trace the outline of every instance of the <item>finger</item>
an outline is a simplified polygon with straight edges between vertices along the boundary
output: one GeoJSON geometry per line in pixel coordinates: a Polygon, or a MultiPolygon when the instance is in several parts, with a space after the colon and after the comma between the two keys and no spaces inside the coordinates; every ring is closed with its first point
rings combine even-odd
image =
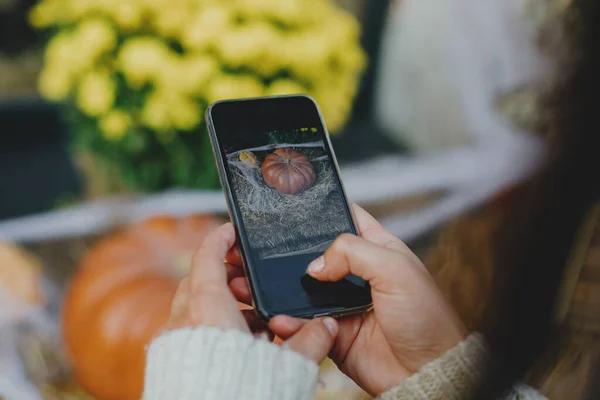
{"type": "Polygon", "coordinates": [[[200,247],[193,256],[191,276],[191,288],[193,292],[212,291],[224,291],[227,287],[227,273],[223,266],[223,261],[227,252],[233,245],[235,241],[235,232],[231,223],[227,223],[210,233],[200,247]]]}
{"type": "Polygon", "coordinates": [[[373,228],[378,228],[382,227],[378,221],[370,214],[356,203],[352,202],[352,210],[358,226],[360,232],[366,231],[373,228]]]}
{"type": "Polygon", "coordinates": [[[383,248],[364,239],[350,234],[344,234],[337,238],[327,251],[309,265],[307,272],[313,277],[322,281],[337,281],[348,275],[352,274],[370,282],[374,288],[379,285],[392,284],[398,281],[399,274],[403,268],[415,262],[409,259],[404,253],[383,248]]]}
{"type": "Polygon", "coordinates": [[[209,234],[193,257],[190,286],[190,297],[189,312],[194,323],[198,325],[206,325],[224,328],[235,328],[245,331],[249,330],[239,309],[238,304],[229,289],[227,279],[227,270],[223,266],[223,261],[227,252],[233,245],[235,241],[235,232],[231,223],[227,223],[209,234]]]}
{"type": "Polygon", "coordinates": [[[354,203],[352,203],[353,212],[357,223],[360,236],[369,241],[378,245],[391,249],[405,251],[409,249],[402,241],[390,232],[385,229],[377,220],[361,207],[354,203]]]}
{"type": "Polygon", "coordinates": [[[183,324],[185,319],[185,315],[187,311],[187,307],[189,300],[189,292],[190,288],[189,281],[189,275],[181,280],[179,284],[174,297],[171,303],[171,309],[168,321],[165,328],[169,330],[178,328],[182,327],[181,325],[183,324]]]}
{"type": "Polygon", "coordinates": [[[299,331],[303,326],[307,324],[310,320],[301,319],[288,316],[284,315],[279,315],[272,318],[269,322],[269,327],[276,335],[285,340],[288,339],[299,331]]]}
{"type": "Polygon", "coordinates": [[[171,314],[180,312],[186,308],[189,300],[190,282],[190,277],[186,275],[180,282],[177,289],[174,297],[171,304],[171,314]]]}
{"type": "Polygon", "coordinates": [[[242,310],[242,314],[251,332],[255,332],[268,329],[268,327],[266,323],[258,317],[254,310],[242,310]]]}
{"type": "MultiPolygon", "coordinates": [[[[357,336],[364,317],[363,315],[357,315],[345,318],[338,321],[339,326],[338,333],[335,343],[329,355],[337,361],[342,360],[338,365],[343,364],[343,357],[354,343],[357,336]]],[[[269,327],[276,336],[284,340],[288,339],[294,335],[305,325],[311,321],[282,315],[278,315],[271,319],[269,323],[269,327]]]]}
{"type": "Polygon", "coordinates": [[[283,343],[285,346],[311,360],[318,364],[322,362],[331,350],[339,329],[337,321],[330,317],[326,317],[312,320],[307,323],[295,334],[283,343]]]}
{"type": "Polygon", "coordinates": [[[240,250],[238,244],[236,244],[228,251],[225,258],[227,262],[233,265],[242,267],[243,263],[240,250]]]}
{"type": "Polygon", "coordinates": [[[240,277],[244,277],[245,275],[243,268],[239,267],[240,266],[229,264],[231,263],[226,262],[225,265],[227,276],[227,282],[231,282],[234,279],[240,277]]]}
{"type": "Polygon", "coordinates": [[[251,292],[245,277],[237,277],[232,280],[229,285],[231,291],[235,298],[240,302],[248,305],[252,305],[252,297],[251,292]]]}
{"type": "Polygon", "coordinates": [[[367,326],[364,324],[365,318],[365,314],[360,314],[347,317],[339,320],[339,332],[332,350],[329,354],[329,357],[336,362],[339,367],[343,366],[346,358],[351,348],[356,342],[357,337],[359,337],[361,329],[367,326]]]}

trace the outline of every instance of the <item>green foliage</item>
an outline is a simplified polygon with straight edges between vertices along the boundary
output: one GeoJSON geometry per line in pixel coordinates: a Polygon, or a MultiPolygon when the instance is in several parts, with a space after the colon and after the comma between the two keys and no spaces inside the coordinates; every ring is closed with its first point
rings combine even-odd
{"type": "Polygon", "coordinates": [[[219,189],[219,180],[206,127],[203,123],[194,132],[174,132],[167,140],[161,141],[155,132],[141,127],[131,129],[121,142],[106,141],[98,130],[96,121],[88,117],[71,107],[64,107],[64,111],[71,134],[73,151],[89,151],[115,166],[120,171],[124,183],[133,189],[141,191],[158,191],[168,187],[174,187],[198,189],[219,189]]]}

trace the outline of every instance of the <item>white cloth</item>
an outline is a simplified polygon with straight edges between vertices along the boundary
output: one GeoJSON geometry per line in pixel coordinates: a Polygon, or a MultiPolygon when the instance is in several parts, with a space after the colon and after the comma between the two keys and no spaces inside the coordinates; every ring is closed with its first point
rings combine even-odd
{"type": "Polygon", "coordinates": [[[202,327],[195,329],[184,329],[168,332],[153,341],[148,351],[145,383],[144,400],[191,400],[208,399],[231,400],[275,399],[280,400],[307,400],[313,398],[318,372],[318,366],[295,352],[267,341],[236,330],[225,331],[210,327],[202,327]]]}

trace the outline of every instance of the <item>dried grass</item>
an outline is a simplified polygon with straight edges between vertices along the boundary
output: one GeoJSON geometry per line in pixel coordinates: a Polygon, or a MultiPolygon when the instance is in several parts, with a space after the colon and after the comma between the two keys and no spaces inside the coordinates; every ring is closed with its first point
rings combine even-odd
{"type": "Polygon", "coordinates": [[[304,149],[301,151],[312,160],[316,171],[317,179],[313,186],[303,192],[292,195],[283,194],[265,184],[259,167],[251,167],[245,164],[229,161],[232,166],[233,184],[251,245],[258,251],[260,258],[283,256],[291,252],[316,251],[320,245],[325,247],[341,232],[349,232],[350,226],[343,206],[341,194],[336,190],[335,172],[328,161],[323,161],[323,149],[304,149]]]}

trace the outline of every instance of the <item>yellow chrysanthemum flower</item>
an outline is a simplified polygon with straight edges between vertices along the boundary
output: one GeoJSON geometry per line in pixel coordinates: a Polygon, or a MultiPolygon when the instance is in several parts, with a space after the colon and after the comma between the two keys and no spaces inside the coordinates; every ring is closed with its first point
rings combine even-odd
{"type": "Polygon", "coordinates": [[[116,83],[111,75],[113,67],[123,74],[130,89],[137,90],[149,84],[153,91],[142,108],[140,118],[142,124],[168,137],[178,130],[193,130],[201,123],[204,104],[224,99],[312,92],[318,101],[333,132],[343,125],[348,117],[358,86],[359,77],[366,64],[366,57],[359,45],[360,25],[354,16],[327,0],[239,0],[227,2],[216,0],[41,0],[30,15],[33,24],[38,27],[67,26],[49,41],[45,55],[45,66],[39,81],[40,91],[46,98],[56,101],[66,100],[74,89],[76,106],[88,116],[97,117],[100,130],[109,140],[118,140],[132,122],[127,110],[111,111],[116,98],[116,83]],[[282,71],[289,73],[289,78],[273,80],[282,71]],[[148,36],[127,36],[142,31],[148,36]],[[224,72],[233,69],[234,73],[224,72]]]}
{"type": "Polygon", "coordinates": [[[110,74],[105,71],[94,71],[84,75],[81,80],[77,92],[77,104],[80,110],[89,116],[96,117],[100,116],[108,112],[112,107],[114,103],[116,94],[115,84],[110,74]]]}
{"type": "Polygon", "coordinates": [[[63,31],[53,37],[49,42],[46,48],[45,55],[46,65],[50,68],[62,68],[68,70],[74,75],[78,74],[92,67],[96,64],[99,57],[114,49],[116,46],[117,40],[116,33],[109,22],[101,18],[91,18],[84,21],[72,31],[63,31]]]}
{"type": "Polygon", "coordinates": [[[231,11],[228,7],[215,3],[201,8],[191,17],[188,24],[182,29],[181,36],[181,41],[185,48],[198,50],[211,47],[220,36],[230,28],[233,16],[231,11]]]}
{"type": "Polygon", "coordinates": [[[282,1],[270,1],[265,11],[269,16],[283,23],[293,25],[302,23],[302,17],[305,13],[306,7],[308,6],[304,0],[286,0],[282,1]]]}
{"type": "MultiPolygon", "coordinates": [[[[344,74],[338,73],[335,70],[324,73],[316,79],[312,80],[312,92],[331,92],[335,94],[335,97],[338,97],[346,102],[351,103],[354,98],[359,87],[360,79],[360,74],[342,73],[344,74]]],[[[331,98],[326,97],[325,100],[329,100],[331,98]]]]}
{"type": "Polygon", "coordinates": [[[153,24],[156,29],[158,34],[165,37],[176,38],[180,37],[184,28],[189,25],[188,20],[190,19],[189,10],[184,7],[177,7],[169,6],[154,14],[153,19],[153,24]]]}
{"type": "Polygon", "coordinates": [[[274,75],[285,67],[281,55],[281,50],[286,44],[283,36],[280,31],[276,29],[273,25],[266,22],[258,22],[251,25],[248,30],[248,34],[254,38],[254,51],[257,56],[251,59],[248,66],[265,77],[270,77],[274,75]]]}
{"type": "MultiPolygon", "coordinates": [[[[172,2],[172,0],[144,0],[144,1],[140,3],[144,4],[149,10],[151,10],[154,12],[158,12],[166,6],[172,2]]],[[[141,0],[136,0],[139,1],[141,0]]]]}
{"type": "Polygon", "coordinates": [[[61,23],[64,16],[64,5],[62,0],[44,0],[34,6],[29,14],[29,22],[35,27],[41,29],[47,28],[53,25],[61,23]]]}
{"type": "Polygon", "coordinates": [[[58,102],[66,99],[71,91],[73,84],[72,78],[66,70],[56,67],[51,68],[46,68],[41,71],[39,78],[39,89],[42,96],[49,100],[58,102]]]}
{"type": "Polygon", "coordinates": [[[330,133],[334,134],[338,133],[343,128],[347,121],[348,117],[349,116],[338,110],[333,109],[332,107],[327,106],[323,111],[324,117],[326,125],[330,133]]]}
{"type": "Polygon", "coordinates": [[[198,95],[204,91],[208,83],[213,76],[220,72],[220,68],[217,62],[214,58],[200,54],[183,57],[179,62],[178,68],[179,68],[177,79],[180,80],[176,85],[182,93],[193,95],[198,95]]]}
{"type": "Polygon", "coordinates": [[[99,122],[99,126],[102,133],[105,138],[111,141],[117,141],[123,138],[127,132],[130,126],[131,121],[129,115],[121,111],[114,110],[109,112],[106,116],[102,117],[99,122]]]}
{"type": "Polygon", "coordinates": [[[84,17],[93,13],[101,10],[104,5],[102,1],[94,0],[70,0],[65,8],[64,12],[70,17],[70,20],[80,20],[84,17]]]}
{"type": "Polygon", "coordinates": [[[250,24],[235,28],[231,28],[217,38],[215,47],[223,63],[234,68],[241,67],[249,67],[266,76],[273,74],[284,66],[280,61],[281,57],[279,53],[281,46],[281,35],[270,25],[263,22],[250,24]]]}
{"type": "Polygon", "coordinates": [[[310,80],[317,79],[325,71],[329,68],[330,61],[334,50],[333,44],[328,37],[320,35],[317,33],[305,33],[291,36],[286,41],[286,46],[282,49],[281,56],[284,61],[286,67],[295,75],[302,79],[310,80]]]}
{"type": "Polygon", "coordinates": [[[212,79],[207,91],[207,97],[209,104],[220,100],[229,99],[256,97],[264,94],[264,86],[259,80],[251,76],[246,76],[242,75],[238,76],[232,76],[223,74],[212,79]]]}
{"type": "Polygon", "coordinates": [[[310,5],[306,5],[303,9],[302,17],[301,19],[302,25],[327,25],[335,14],[339,11],[339,8],[330,1],[313,1],[310,5]]]}
{"type": "Polygon", "coordinates": [[[322,25],[319,29],[333,41],[344,47],[348,46],[351,47],[356,47],[356,44],[360,38],[360,24],[355,16],[344,10],[334,9],[328,15],[327,23],[322,25]]]}
{"type": "Polygon", "coordinates": [[[176,56],[162,40],[150,37],[135,37],[127,40],[122,46],[117,57],[117,63],[118,67],[123,73],[129,84],[136,88],[151,80],[155,80],[165,68],[165,65],[176,56]]]}
{"type": "Polygon", "coordinates": [[[333,82],[333,90],[337,92],[342,97],[346,100],[347,103],[352,103],[352,101],[356,95],[358,90],[359,77],[352,75],[348,76],[344,76],[343,78],[333,82]]]}
{"type": "Polygon", "coordinates": [[[141,113],[141,120],[144,125],[156,131],[163,131],[169,129],[171,126],[169,114],[169,107],[168,103],[169,99],[156,92],[148,96],[148,97],[141,113]]]}
{"type": "Polygon", "coordinates": [[[257,18],[264,18],[270,10],[271,4],[272,6],[272,1],[268,0],[238,0],[236,4],[236,10],[242,17],[254,19],[257,18]]]}
{"type": "Polygon", "coordinates": [[[328,129],[332,133],[338,133],[347,121],[351,109],[352,103],[342,95],[332,90],[320,90],[312,94],[320,107],[328,129]]]}
{"type": "Polygon", "coordinates": [[[82,21],[73,33],[74,39],[80,46],[80,56],[89,58],[90,62],[94,62],[99,56],[116,48],[117,40],[117,36],[111,24],[105,18],[89,18],[82,21]]]}
{"type": "Polygon", "coordinates": [[[363,50],[354,46],[355,47],[348,47],[340,49],[339,48],[335,58],[339,61],[340,67],[344,70],[349,74],[357,74],[365,68],[367,64],[367,57],[363,50]]]}
{"type": "Polygon", "coordinates": [[[280,95],[299,94],[303,94],[307,92],[306,88],[295,81],[290,79],[279,79],[272,83],[267,90],[267,95],[280,95]]]}
{"type": "Polygon", "coordinates": [[[279,23],[295,27],[305,25],[325,16],[313,12],[312,7],[321,3],[327,3],[322,1],[304,0],[238,0],[236,3],[236,10],[245,17],[255,19],[261,19],[263,18],[275,20],[279,23]]]}
{"type": "Polygon", "coordinates": [[[151,82],[162,91],[166,93],[169,92],[180,92],[185,85],[185,81],[186,77],[182,76],[181,77],[180,58],[177,54],[172,53],[167,55],[164,59],[157,63],[155,63],[155,72],[152,78],[151,82]]]}
{"type": "Polygon", "coordinates": [[[257,56],[257,50],[260,49],[255,46],[255,38],[248,34],[246,28],[237,28],[229,30],[219,37],[216,48],[220,56],[224,63],[233,67],[239,67],[251,63],[257,56]]]}
{"type": "Polygon", "coordinates": [[[174,101],[170,103],[170,108],[169,112],[173,126],[178,129],[184,131],[189,131],[196,127],[201,121],[203,117],[203,114],[197,102],[182,97],[174,99],[174,101]]]}
{"type": "Polygon", "coordinates": [[[185,57],[178,56],[168,60],[162,65],[155,82],[156,86],[165,91],[188,95],[199,95],[203,91],[205,86],[213,75],[220,71],[219,65],[215,59],[201,54],[196,54],[185,57]]]}
{"type": "Polygon", "coordinates": [[[142,112],[142,122],[147,126],[158,131],[166,131],[174,128],[181,130],[190,130],[196,127],[200,122],[203,116],[201,109],[197,102],[175,93],[162,90],[158,90],[151,94],[148,98],[142,112]]]}
{"type": "Polygon", "coordinates": [[[73,62],[80,58],[78,54],[79,47],[71,33],[63,31],[54,36],[48,43],[45,50],[45,61],[47,65],[71,69],[73,62]]]}
{"type": "MultiPolygon", "coordinates": [[[[144,3],[137,0],[117,0],[115,5],[113,3],[111,8],[107,8],[107,14],[111,16],[117,26],[125,31],[133,31],[139,28],[143,20],[144,14],[144,3]]],[[[111,1],[115,3],[115,0],[111,1]]]]}

